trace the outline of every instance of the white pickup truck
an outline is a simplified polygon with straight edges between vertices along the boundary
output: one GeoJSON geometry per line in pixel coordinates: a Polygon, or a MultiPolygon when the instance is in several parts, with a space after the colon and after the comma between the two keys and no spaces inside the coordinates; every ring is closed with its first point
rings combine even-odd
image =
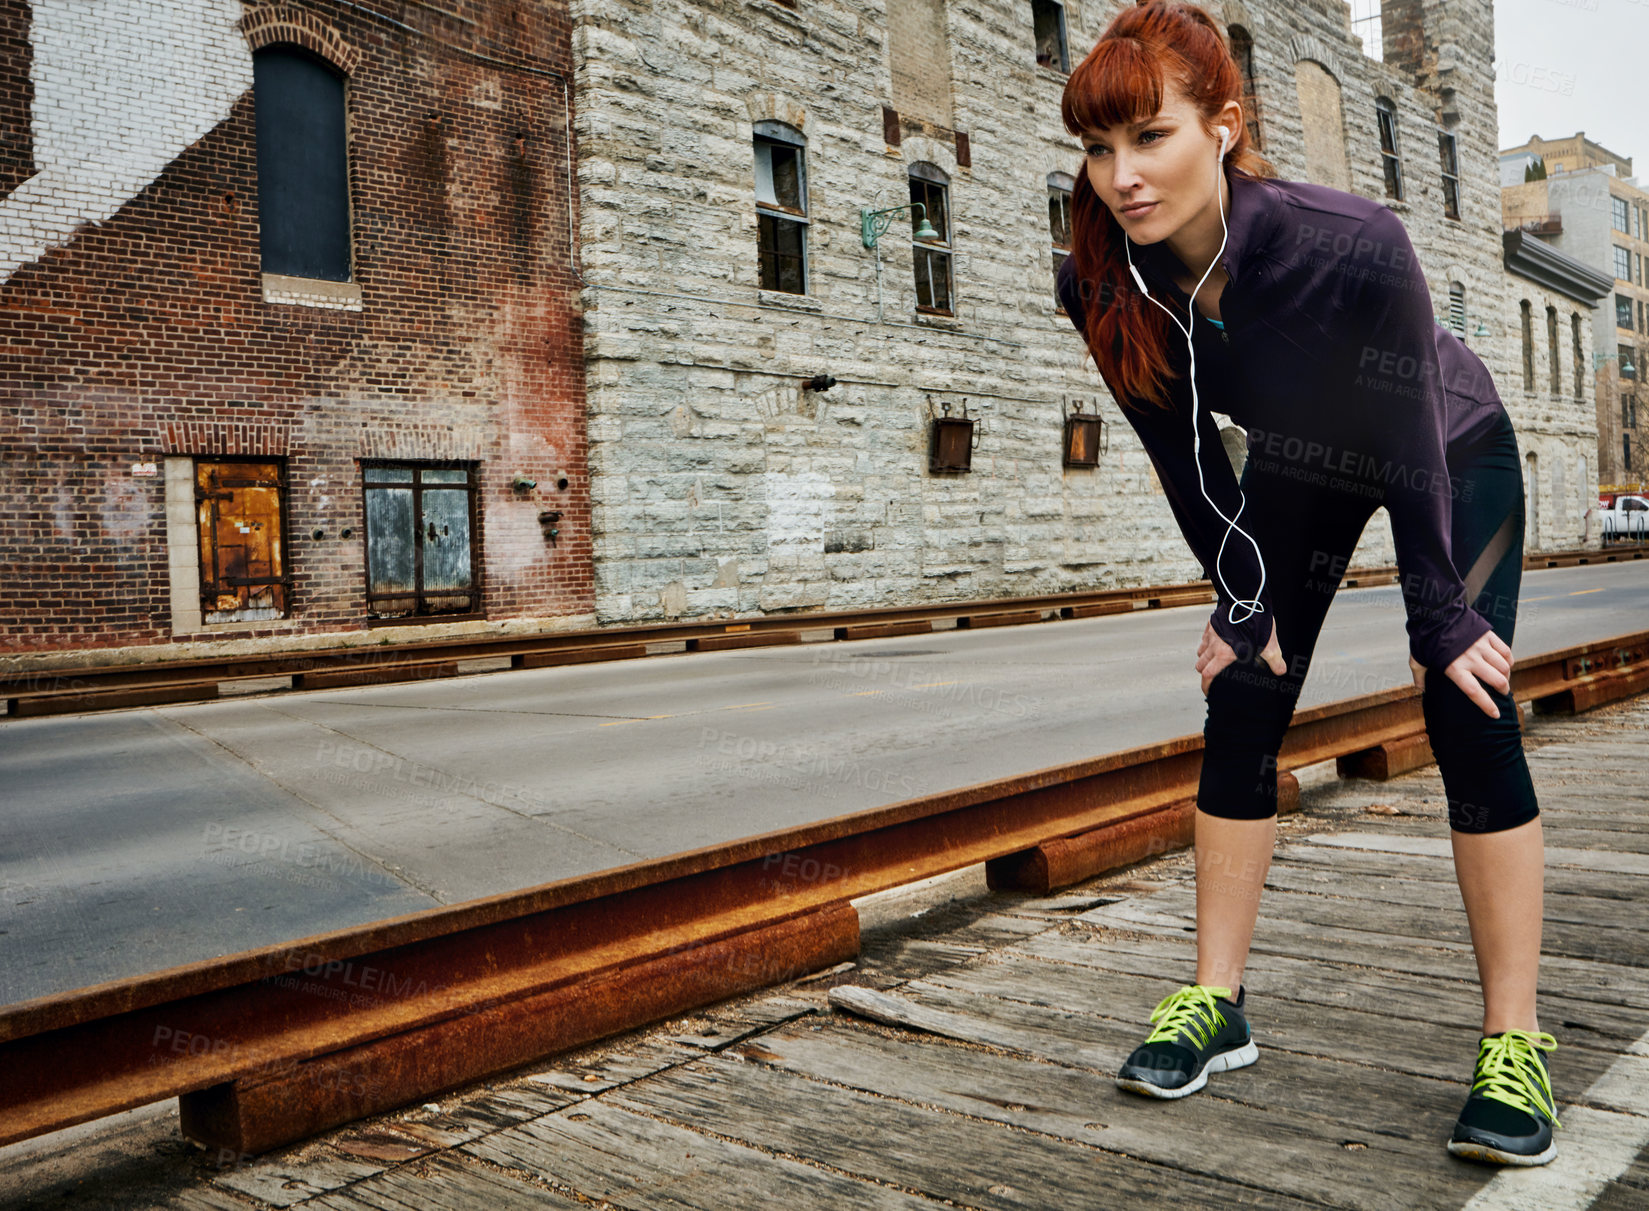
{"type": "Polygon", "coordinates": [[[1619,541],[1643,541],[1649,538],[1649,501],[1642,496],[1623,494],[1615,497],[1612,504],[1606,506],[1600,503],[1599,509],[1602,527],[1602,541],[1604,545],[1619,541]]]}

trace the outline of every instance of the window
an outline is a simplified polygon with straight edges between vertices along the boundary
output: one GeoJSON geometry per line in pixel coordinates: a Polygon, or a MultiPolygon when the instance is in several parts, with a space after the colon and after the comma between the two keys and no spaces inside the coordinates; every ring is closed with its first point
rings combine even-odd
{"type": "Polygon", "coordinates": [[[1066,42],[1064,7],[1053,0],[1032,0],[1032,9],[1036,64],[1062,72],[1069,72],[1066,42]]]}
{"type": "Polygon", "coordinates": [[[805,162],[805,137],[789,125],[765,119],[755,124],[754,144],[760,286],[764,289],[799,294],[807,294],[806,235],[808,225],[805,162]]]}
{"type": "Polygon", "coordinates": [[[1613,272],[1616,279],[1625,281],[1629,283],[1633,281],[1632,253],[1627,248],[1617,245],[1613,245],[1613,272]]]}
{"type": "Polygon", "coordinates": [[[203,622],[252,621],[279,618],[286,614],[288,581],[284,573],[284,467],[279,461],[197,460],[195,466],[195,493],[199,539],[201,608],[203,622]]]}
{"type": "Polygon", "coordinates": [[[1612,225],[1615,230],[1629,234],[1629,205],[1626,198],[1611,197],[1611,207],[1612,225]]]}
{"type": "Polygon", "coordinates": [[[447,464],[363,463],[367,557],[367,613],[372,618],[413,618],[441,614],[473,614],[479,611],[476,553],[472,538],[475,520],[475,473],[471,466],[447,464]]]}
{"type": "Polygon", "coordinates": [[[1616,326],[1630,329],[1634,327],[1634,313],[1633,300],[1624,294],[1617,293],[1615,297],[1616,303],[1616,326]]]}
{"type": "Polygon", "coordinates": [[[1057,291],[1057,278],[1061,266],[1070,253],[1072,245],[1071,226],[1071,201],[1074,179],[1066,173],[1052,173],[1047,177],[1048,193],[1048,205],[1052,251],[1052,267],[1055,283],[1054,291],[1057,310],[1063,312],[1064,308],[1057,291]]]}
{"type": "Polygon", "coordinates": [[[295,46],[275,45],[254,52],[254,89],[258,184],[258,212],[263,272],[330,281],[350,281],[351,252],[344,79],[318,58],[295,46]]]}
{"type": "Polygon", "coordinates": [[[936,241],[914,240],[914,232],[924,216],[924,211],[914,208],[910,211],[913,235],[916,311],[950,315],[953,307],[952,274],[947,178],[943,172],[931,164],[918,163],[911,166],[909,179],[910,201],[925,207],[925,217],[939,235],[936,241]]]}
{"type": "Polygon", "coordinates": [[[1618,343],[1618,360],[1621,374],[1626,378],[1636,378],[1636,367],[1632,357],[1632,348],[1630,344],[1624,343],[1618,343]]]}
{"type": "Polygon", "coordinates": [[[1520,302],[1521,315],[1522,365],[1523,389],[1527,391],[1533,391],[1532,330],[1532,309],[1530,301],[1526,299],[1520,302]]]}
{"type": "Polygon", "coordinates": [[[1578,312],[1571,312],[1571,340],[1573,368],[1573,394],[1576,401],[1583,398],[1583,365],[1586,359],[1583,350],[1581,319],[1578,312]]]}
{"type": "Polygon", "coordinates": [[[1259,101],[1257,94],[1257,84],[1254,66],[1252,37],[1242,25],[1232,25],[1227,29],[1231,53],[1242,75],[1242,96],[1240,102],[1248,129],[1250,144],[1256,152],[1262,149],[1259,101]]]}
{"type": "Polygon", "coordinates": [[[1438,136],[1444,209],[1445,218],[1460,219],[1458,152],[1456,135],[1452,131],[1438,130],[1438,136]]]}
{"type": "Polygon", "coordinates": [[[1351,30],[1359,36],[1364,54],[1369,58],[1378,61],[1383,61],[1382,5],[1377,0],[1351,0],[1350,11],[1351,30]]]}
{"type": "Polygon", "coordinates": [[[1549,303],[1546,307],[1549,360],[1550,393],[1554,398],[1561,395],[1557,312],[1554,306],[1549,303]]]}
{"type": "Polygon", "coordinates": [[[1633,471],[1631,451],[1631,439],[1629,434],[1622,434],[1623,469],[1628,472],[1633,471]]]}
{"type": "Polygon", "coordinates": [[[1462,339],[1466,337],[1465,287],[1462,282],[1451,281],[1449,288],[1449,329],[1462,339]]]}
{"type": "Polygon", "coordinates": [[[1386,193],[1388,197],[1401,200],[1403,196],[1401,164],[1398,148],[1395,104],[1389,98],[1380,97],[1375,100],[1386,193]]]}
{"type": "Polygon", "coordinates": [[[1635,395],[1623,394],[1621,398],[1622,418],[1623,427],[1629,429],[1635,428],[1635,395]]]}

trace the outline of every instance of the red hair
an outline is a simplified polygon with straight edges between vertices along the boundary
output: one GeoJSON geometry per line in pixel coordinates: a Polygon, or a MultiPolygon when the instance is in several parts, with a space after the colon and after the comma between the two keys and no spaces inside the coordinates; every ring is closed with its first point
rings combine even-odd
{"type": "MultiPolygon", "coordinates": [[[[1202,116],[1205,130],[1215,138],[1214,119],[1228,101],[1241,102],[1243,81],[1225,35],[1205,8],[1175,0],[1141,0],[1116,15],[1087,56],[1068,78],[1060,105],[1064,124],[1073,135],[1149,119],[1161,111],[1171,79],[1202,116]]],[[[1167,358],[1170,319],[1138,292],[1127,270],[1121,224],[1094,190],[1088,177],[1086,155],[1071,194],[1072,260],[1084,304],[1086,342],[1106,382],[1124,407],[1145,399],[1165,408],[1170,404],[1162,380],[1180,377],[1167,358]]],[[[1253,149],[1245,121],[1223,160],[1229,176],[1276,177],[1275,169],[1253,149]]]]}

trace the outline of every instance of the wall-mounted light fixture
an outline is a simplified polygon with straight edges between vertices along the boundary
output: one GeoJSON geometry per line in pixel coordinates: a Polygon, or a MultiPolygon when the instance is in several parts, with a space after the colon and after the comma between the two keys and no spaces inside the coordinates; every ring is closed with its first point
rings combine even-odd
{"type": "Polygon", "coordinates": [[[1636,369],[1628,354],[1621,353],[1609,354],[1594,353],[1592,354],[1594,371],[1611,362],[1618,362],[1621,375],[1635,377],[1636,369]]]}
{"type": "Polygon", "coordinates": [[[820,392],[827,391],[839,381],[827,374],[823,374],[804,380],[802,389],[807,391],[820,392]]]}
{"type": "Polygon", "coordinates": [[[934,415],[931,395],[928,399],[930,420],[929,469],[931,473],[967,472],[971,470],[971,454],[983,427],[976,427],[975,419],[966,415],[966,399],[962,399],[962,416],[950,416],[950,401],[941,402],[942,415],[934,415]]]}
{"type": "Polygon", "coordinates": [[[1064,424],[1063,459],[1066,467],[1095,467],[1108,447],[1108,436],[1102,419],[1097,412],[1083,412],[1084,398],[1072,397],[1067,402],[1064,424]]]}
{"type": "Polygon", "coordinates": [[[922,217],[915,231],[915,239],[926,241],[936,241],[941,238],[926,217],[925,205],[921,203],[911,203],[905,205],[872,211],[861,207],[861,236],[864,248],[875,249],[881,236],[886,233],[893,220],[893,216],[901,212],[914,209],[922,212],[922,217]]]}

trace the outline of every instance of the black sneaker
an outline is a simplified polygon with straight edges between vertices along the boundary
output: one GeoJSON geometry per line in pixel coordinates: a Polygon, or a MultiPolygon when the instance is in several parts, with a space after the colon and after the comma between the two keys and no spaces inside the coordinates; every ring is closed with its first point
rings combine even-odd
{"type": "Polygon", "coordinates": [[[1244,1015],[1245,988],[1241,988],[1233,1001],[1229,987],[1186,985],[1160,1002],[1149,1018],[1157,1027],[1129,1057],[1115,1077],[1120,1088],[1154,1097],[1167,1099],[1184,1097],[1205,1087],[1208,1072],[1219,1072],[1251,1065],[1257,1060],[1257,1049],[1244,1015]]]}
{"type": "Polygon", "coordinates": [[[1492,1164],[1530,1166],[1547,1164],[1557,1155],[1552,1128],[1560,1126],[1550,1085],[1548,1065],[1542,1052],[1555,1050],[1558,1041],[1548,1033],[1512,1030],[1481,1038],[1472,1088],[1447,1147],[1451,1155],[1492,1164]]]}

